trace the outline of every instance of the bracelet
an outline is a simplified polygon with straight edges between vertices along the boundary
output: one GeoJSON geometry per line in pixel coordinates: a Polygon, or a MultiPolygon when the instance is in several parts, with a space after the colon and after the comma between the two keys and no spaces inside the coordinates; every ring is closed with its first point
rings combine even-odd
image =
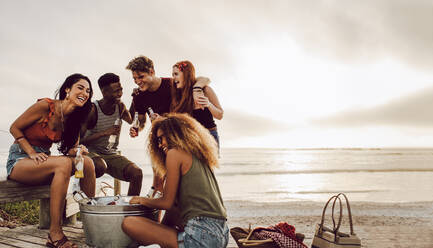
{"type": "Polygon", "coordinates": [[[24,136],[20,136],[14,140],[17,142],[18,142],[23,139],[25,139],[25,137],[24,136]]]}
{"type": "Polygon", "coordinates": [[[194,89],[198,89],[203,90],[203,88],[198,86],[194,86],[193,89],[194,91],[194,89]]]}

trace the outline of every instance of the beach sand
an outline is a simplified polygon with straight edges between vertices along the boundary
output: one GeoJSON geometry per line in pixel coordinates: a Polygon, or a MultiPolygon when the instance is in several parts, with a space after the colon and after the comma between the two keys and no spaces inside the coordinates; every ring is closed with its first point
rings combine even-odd
{"type": "MultiPolygon", "coordinates": [[[[362,247],[394,248],[399,247],[414,247],[433,248],[433,202],[409,203],[384,203],[362,202],[350,202],[353,219],[354,231],[361,239],[362,247]]],[[[305,244],[310,248],[316,225],[320,222],[322,212],[325,202],[316,202],[308,201],[281,203],[260,203],[240,201],[225,201],[228,214],[228,223],[230,228],[238,226],[247,228],[250,223],[255,227],[261,226],[265,227],[283,221],[295,226],[297,232],[303,233],[306,237],[305,244]]],[[[349,229],[347,216],[347,212],[344,208],[343,212],[345,213],[342,231],[348,233],[349,229]]],[[[328,218],[324,225],[332,227],[332,222],[328,218]]],[[[230,245],[235,244],[231,236],[230,245]]]]}

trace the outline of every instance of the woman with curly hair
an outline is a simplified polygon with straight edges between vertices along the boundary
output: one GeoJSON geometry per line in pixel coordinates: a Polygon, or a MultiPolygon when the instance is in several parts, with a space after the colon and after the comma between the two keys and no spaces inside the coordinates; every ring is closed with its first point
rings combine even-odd
{"type": "MultiPolygon", "coordinates": [[[[46,98],[40,99],[30,107],[13,122],[9,130],[16,141],[10,147],[7,165],[7,174],[9,179],[25,184],[36,185],[50,184],[50,228],[46,247],[78,247],[68,240],[61,229],[61,220],[70,177],[74,171],[73,156],[76,155],[80,129],[87,117],[91,108],[91,98],[93,93],[90,81],[87,77],[80,74],[74,74],[67,77],[57,93],[59,100],[46,98]],[[58,156],[50,156],[50,149],[53,143],[59,143],[58,150],[64,155],[58,156]]],[[[93,161],[85,155],[84,160],[84,177],[80,183],[83,190],[89,198],[95,195],[95,175],[93,161]]],[[[87,149],[81,145],[82,152],[86,153],[87,149]]]]}
{"type": "Polygon", "coordinates": [[[196,84],[195,69],[193,65],[190,61],[181,61],[174,64],[172,73],[174,85],[171,90],[172,92],[172,100],[170,108],[170,112],[175,112],[188,113],[193,117],[201,124],[208,129],[219,145],[219,138],[214,118],[221,120],[223,116],[223,110],[220,104],[217,96],[210,86],[202,86],[196,84]]]}
{"type": "Polygon", "coordinates": [[[218,185],[213,171],[218,165],[218,155],[216,142],[205,128],[187,114],[171,113],[154,121],[150,135],[148,147],[155,171],[162,177],[167,177],[161,198],[132,197],[130,204],[140,204],[152,208],[169,210],[176,201],[180,210],[181,227],[177,229],[173,227],[158,223],[143,217],[126,217],[122,224],[122,229],[133,239],[143,244],[158,244],[162,247],[226,247],[228,242],[228,228],[226,222],[226,212],[218,185]]]}

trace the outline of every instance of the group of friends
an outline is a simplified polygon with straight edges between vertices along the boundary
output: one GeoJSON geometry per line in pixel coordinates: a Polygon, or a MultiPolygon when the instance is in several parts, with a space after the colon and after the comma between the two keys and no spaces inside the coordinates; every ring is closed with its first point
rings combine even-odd
{"type": "Polygon", "coordinates": [[[118,179],[129,182],[128,195],[133,196],[130,203],[143,205],[150,208],[167,210],[162,220],[154,221],[143,217],[131,216],[125,218],[122,224],[123,231],[139,244],[158,244],[162,247],[226,247],[228,242],[228,228],[226,222],[226,212],[218,185],[213,170],[218,167],[219,137],[214,119],[223,119],[223,110],[213,89],[209,86],[210,80],[205,77],[196,77],[193,64],[188,61],[180,61],[172,66],[172,78],[163,78],[156,76],[152,60],[144,56],[139,56],[131,60],[125,68],[131,71],[135,83],[138,87],[133,90],[131,106],[128,110],[122,100],[123,90],[119,76],[113,73],[107,73],[98,78],[98,85],[102,93],[102,99],[92,102],[93,90],[89,77],[77,73],[68,76],[56,93],[55,99],[46,98],[40,99],[23,113],[11,124],[10,131],[15,140],[10,149],[6,168],[8,179],[31,185],[50,184],[50,227],[46,247],[78,247],[64,235],[61,225],[61,220],[70,177],[75,173],[74,158],[80,150],[84,159],[84,177],[80,181],[81,190],[89,197],[95,197],[95,179],[107,173],[118,179]],[[151,192],[163,192],[161,197],[140,197],[143,176],[141,170],[136,164],[120,154],[117,149],[122,122],[132,123],[137,112],[139,128],[130,127],[129,137],[136,138],[145,125],[148,115],[151,122],[151,129],[147,141],[154,174],[151,192]],[[53,143],[57,143],[59,152],[63,155],[53,156],[49,152],[53,143]],[[114,145],[110,139],[112,135],[116,136],[114,145]],[[149,107],[154,111],[149,113],[149,107]]]}

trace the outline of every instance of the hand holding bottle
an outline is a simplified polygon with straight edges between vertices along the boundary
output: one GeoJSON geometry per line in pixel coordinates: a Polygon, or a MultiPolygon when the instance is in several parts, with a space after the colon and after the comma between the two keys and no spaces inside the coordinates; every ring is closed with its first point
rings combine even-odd
{"type": "Polygon", "coordinates": [[[84,178],[83,166],[84,160],[82,154],[81,147],[78,147],[77,150],[75,160],[75,169],[76,167],[75,174],[75,178],[84,178]]]}
{"type": "Polygon", "coordinates": [[[193,96],[195,108],[196,109],[201,108],[199,109],[204,109],[205,106],[201,105],[200,103],[200,99],[201,97],[205,97],[204,94],[203,89],[201,87],[197,87],[197,86],[193,88],[193,96]]]}
{"type": "Polygon", "coordinates": [[[130,129],[130,137],[134,138],[134,137],[138,136],[139,129],[140,123],[138,116],[138,112],[135,112],[133,123],[130,129]]]}
{"type": "Polygon", "coordinates": [[[112,149],[116,141],[118,136],[120,133],[120,120],[121,119],[117,118],[113,126],[105,131],[109,132],[111,134],[108,141],[108,147],[106,147],[110,150],[112,149]]]}

